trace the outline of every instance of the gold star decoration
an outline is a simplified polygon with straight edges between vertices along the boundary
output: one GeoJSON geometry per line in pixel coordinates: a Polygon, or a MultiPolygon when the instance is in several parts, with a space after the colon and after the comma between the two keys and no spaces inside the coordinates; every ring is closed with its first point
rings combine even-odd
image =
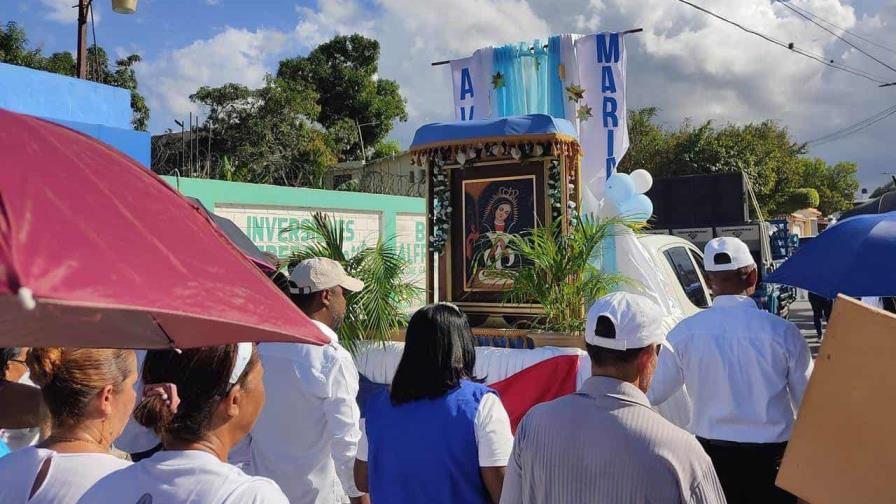
{"type": "Polygon", "coordinates": [[[580,120],[585,121],[592,117],[593,117],[592,108],[586,104],[578,107],[577,112],[577,118],[580,120]]]}
{"type": "Polygon", "coordinates": [[[493,87],[493,89],[497,89],[505,87],[505,76],[500,72],[498,72],[493,75],[491,80],[493,87]]]}
{"type": "Polygon", "coordinates": [[[572,84],[564,88],[568,94],[568,101],[577,102],[584,99],[585,90],[577,84],[572,84]]]}

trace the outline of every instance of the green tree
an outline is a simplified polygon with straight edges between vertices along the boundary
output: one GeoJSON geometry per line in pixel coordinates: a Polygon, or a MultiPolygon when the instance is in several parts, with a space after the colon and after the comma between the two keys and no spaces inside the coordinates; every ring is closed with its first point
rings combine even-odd
{"type": "Polygon", "coordinates": [[[376,160],[377,159],[381,159],[397,155],[401,152],[401,146],[399,142],[395,140],[385,140],[376,145],[370,159],[376,160]]]}
{"type": "MultiPolygon", "coordinates": [[[[131,93],[132,124],[135,129],[145,131],[149,123],[150,111],[144,98],[138,91],[138,85],[133,66],[141,61],[141,57],[135,54],[116,60],[115,65],[111,67],[106,52],[102,47],[90,46],[87,51],[87,75],[90,80],[126,89],[131,93]]],[[[0,62],[7,63],[74,77],[76,73],[76,63],[73,54],[67,51],[54,53],[49,56],[44,56],[40,49],[29,49],[26,33],[17,23],[9,21],[4,28],[0,26],[0,62]]]]}
{"type": "Polygon", "coordinates": [[[803,186],[813,188],[818,192],[819,198],[818,210],[827,215],[852,208],[856,192],[860,188],[856,177],[857,167],[855,163],[849,162],[841,162],[834,165],[829,165],[823,160],[816,158],[814,159],[801,159],[801,178],[803,186]]]}
{"type": "Polygon", "coordinates": [[[211,135],[212,151],[226,157],[226,163],[220,163],[210,175],[213,179],[243,177],[245,182],[295,186],[322,187],[326,169],[336,162],[333,143],[324,129],[313,120],[319,112],[314,91],[303,85],[268,76],[263,87],[255,90],[233,83],[218,87],[202,87],[190,96],[191,100],[206,107],[208,116],[199,135],[211,135]],[[249,167],[235,171],[231,166],[249,167]]]}
{"type": "Polygon", "coordinates": [[[687,120],[674,130],[666,129],[656,123],[657,109],[650,107],[629,111],[630,148],[619,164],[619,171],[628,172],[640,168],[646,169],[655,177],[662,177],[735,172],[743,172],[750,182],[763,215],[767,218],[797,210],[794,205],[815,201],[805,189],[814,189],[818,195],[820,211],[827,214],[846,208],[858,186],[855,176],[855,164],[843,163],[830,167],[820,160],[819,171],[806,171],[805,146],[792,140],[788,130],[773,121],[716,127],[710,120],[695,126],[687,120]]]}
{"type": "MultiPolygon", "coordinates": [[[[390,131],[394,120],[407,121],[405,101],[401,96],[398,83],[392,80],[379,78],[377,74],[380,51],[379,41],[356,34],[348,36],[337,36],[314,49],[306,56],[286,59],[280,62],[276,77],[290,82],[308,85],[318,94],[321,111],[317,119],[325,128],[345,132],[360,125],[364,143],[368,151],[385,139],[390,131]]],[[[362,159],[360,144],[357,134],[351,135],[342,134],[335,137],[341,160],[358,160],[362,159]]]]}

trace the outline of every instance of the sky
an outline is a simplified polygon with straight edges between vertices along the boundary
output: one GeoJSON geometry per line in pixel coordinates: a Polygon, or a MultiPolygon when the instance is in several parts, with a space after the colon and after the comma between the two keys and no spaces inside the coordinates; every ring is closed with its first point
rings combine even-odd
{"type": "MultiPolygon", "coordinates": [[[[480,47],[545,37],[557,33],[590,33],[642,27],[644,32],[626,37],[628,107],[659,106],[661,123],[675,128],[685,119],[723,124],[775,119],[789,128],[796,141],[809,141],[851,125],[896,104],[896,86],[881,88],[868,80],[826,66],[748,34],[674,0],[234,0],[141,0],[134,16],[112,13],[110,0],[96,0],[96,41],[114,55],[138,53],[145,59],[137,68],[140,88],[151,108],[150,132],[161,133],[191,112],[203,114],[187,97],[200,86],[235,82],[258,87],[282,58],[303,54],[336,34],[361,33],[381,41],[380,77],[397,80],[407,101],[409,121],[396,124],[392,136],[406,148],[416,128],[430,122],[454,119],[448,66],[430,67],[430,62],[467,56],[480,47]]],[[[896,72],[885,68],[772,0],[691,0],[701,6],[797,47],[864,71],[887,82],[896,81],[896,72]]],[[[883,46],[859,45],[890,66],[896,67],[896,0],[789,0],[794,4],[883,46]]],[[[886,172],[896,172],[896,114],[868,128],[838,141],[811,147],[809,153],[830,162],[857,161],[860,183],[870,191],[890,179],[886,172]]],[[[76,39],[74,0],[0,0],[0,21],[14,20],[24,25],[32,44],[49,52],[74,49],[76,39]]]]}

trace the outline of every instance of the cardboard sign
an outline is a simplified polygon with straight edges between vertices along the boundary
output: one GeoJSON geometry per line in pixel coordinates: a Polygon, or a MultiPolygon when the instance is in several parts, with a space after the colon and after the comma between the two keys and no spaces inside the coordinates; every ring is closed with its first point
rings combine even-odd
{"type": "Polygon", "coordinates": [[[896,381],[893,365],[896,360],[896,317],[841,295],[835,303],[832,319],[820,349],[776,483],[811,504],[896,502],[896,485],[893,481],[896,474],[896,403],[893,399],[896,381]]]}

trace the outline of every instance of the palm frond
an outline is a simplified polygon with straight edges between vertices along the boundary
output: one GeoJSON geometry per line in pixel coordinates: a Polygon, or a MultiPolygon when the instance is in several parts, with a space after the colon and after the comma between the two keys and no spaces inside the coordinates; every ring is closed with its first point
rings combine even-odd
{"type": "Polygon", "coordinates": [[[402,327],[407,323],[406,309],[420,296],[423,290],[404,278],[404,274],[410,267],[409,261],[400,255],[395,246],[395,237],[380,238],[376,244],[363,247],[349,258],[344,251],[345,239],[343,229],[330,217],[321,213],[314,213],[311,221],[284,229],[281,234],[299,230],[310,236],[312,241],[295,245],[289,260],[291,265],[312,257],[325,257],[341,263],[348,274],[365,282],[365,289],[356,293],[346,293],[347,307],[346,316],[340,332],[340,342],[350,351],[354,351],[361,340],[387,341],[402,327]]]}
{"type": "MultiPolygon", "coordinates": [[[[605,295],[627,280],[620,275],[606,273],[593,265],[601,259],[601,243],[618,233],[619,228],[632,224],[623,218],[599,219],[584,215],[575,219],[569,231],[564,234],[560,219],[550,225],[536,228],[525,234],[503,236],[509,251],[522,258],[522,267],[515,269],[498,269],[493,265],[485,267],[484,271],[493,278],[508,283],[504,301],[516,304],[540,303],[544,310],[544,316],[538,320],[537,326],[546,330],[575,333],[584,331],[584,307],[586,303],[605,295]]],[[[482,254],[477,254],[476,264],[484,263],[482,254]]]]}

